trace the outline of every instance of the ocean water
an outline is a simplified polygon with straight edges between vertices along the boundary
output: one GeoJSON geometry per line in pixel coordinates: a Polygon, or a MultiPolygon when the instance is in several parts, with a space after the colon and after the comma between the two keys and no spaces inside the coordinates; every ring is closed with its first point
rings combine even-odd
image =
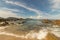
{"type": "Polygon", "coordinates": [[[53,25],[52,23],[46,24],[41,21],[43,20],[32,20],[28,21],[25,22],[27,23],[23,24],[29,27],[30,26],[31,27],[36,27],[34,26],[39,27],[41,28],[39,29],[46,29],[50,31],[50,32],[54,34],[58,37],[60,37],[60,26],[58,25],[53,25]]]}

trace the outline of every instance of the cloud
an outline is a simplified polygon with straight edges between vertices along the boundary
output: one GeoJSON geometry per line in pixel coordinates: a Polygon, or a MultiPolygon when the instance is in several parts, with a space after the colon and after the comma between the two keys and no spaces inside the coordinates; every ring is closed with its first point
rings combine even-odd
{"type": "Polygon", "coordinates": [[[51,5],[51,11],[48,13],[51,13],[51,17],[50,15],[49,19],[60,19],[60,0],[49,0],[51,5]]]}
{"type": "Polygon", "coordinates": [[[17,9],[13,9],[4,7],[3,6],[1,10],[6,10],[14,12],[19,12],[19,10],[17,9]]]}
{"type": "Polygon", "coordinates": [[[43,15],[48,15],[50,14],[45,14],[47,13],[43,14],[45,13],[41,11],[30,7],[26,6],[26,4],[19,2],[18,2],[14,1],[16,2],[5,0],[5,3],[9,3],[10,4],[19,6],[24,8],[28,10],[36,13],[38,15],[36,16],[30,16],[30,18],[34,18],[38,19],[43,18],[47,18],[43,15]]]}
{"type": "Polygon", "coordinates": [[[19,2],[15,2],[6,0],[5,2],[8,3],[15,5],[14,4],[24,8],[31,11],[36,12],[38,15],[40,11],[29,7],[27,6],[23,3],[19,2]]]}
{"type": "Polygon", "coordinates": [[[17,18],[21,17],[16,14],[10,11],[6,10],[0,10],[0,17],[5,17],[3,18],[10,17],[19,17],[17,18]]]}
{"type": "MultiPolygon", "coordinates": [[[[59,18],[60,14],[56,15],[50,15],[49,13],[45,13],[39,10],[26,6],[26,4],[19,2],[18,2],[14,1],[16,2],[5,0],[5,2],[10,4],[19,6],[24,8],[28,10],[36,13],[38,15],[36,16],[30,16],[29,18],[39,19],[60,19],[60,18],[59,18]]],[[[52,12],[50,12],[50,13],[54,12],[59,9],[60,9],[60,0],[52,0],[50,1],[52,5],[51,4],[52,12]]]]}
{"type": "Polygon", "coordinates": [[[49,12],[54,14],[52,14],[41,12],[39,13],[42,13],[41,17],[40,15],[36,16],[30,16],[30,18],[35,18],[40,19],[38,18],[43,19],[60,19],[60,0],[50,0],[50,2],[52,5],[51,4],[51,9],[52,11],[49,12]],[[56,13],[55,14],[55,12],[56,12],[56,13]],[[45,14],[43,14],[43,13],[44,13],[45,14]]]}
{"type": "Polygon", "coordinates": [[[52,7],[51,5],[52,10],[56,10],[60,9],[60,0],[51,0],[52,7]]]}
{"type": "Polygon", "coordinates": [[[28,18],[37,19],[38,19],[42,16],[31,16],[28,18]]]}
{"type": "Polygon", "coordinates": [[[39,15],[35,16],[31,16],[28,18],[37,19],[51,19],[53,17],[50,15],[46,15],[48,16],[44,15],[41,16],[39,15]]]}

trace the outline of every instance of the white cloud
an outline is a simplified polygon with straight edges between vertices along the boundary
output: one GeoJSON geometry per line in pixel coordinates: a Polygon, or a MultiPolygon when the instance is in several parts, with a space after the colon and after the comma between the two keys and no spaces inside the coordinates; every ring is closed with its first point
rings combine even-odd
{"type": "MultiPolygon", "coordinates": [[[[50,13],[52,13],[56,11],[59,12],[55,14],[57,15],[53,14],[55,15],[52,15],[48,13],[48,14],[45,13],[40,16],[38,13],[38,16],[30,16],[30,18],[35,18],[40,19],[38,18],[43,19],[48,19],[46,18],[51,19],[60,19],[60,11],[59,13],[60,9],[59,11],[60,7],[60,0],[50,0],[50,1],[52,5],[51,4],[52,11],[50,13]],[[45,14],[45,15],[44,16],[44,14],[45,14]]],[[[44,12],[39,12],[42,13],[44,12]]]]}
{"type": "MultiPolygon", "coordinates": [[[[42,11],[32,8],[27,6],[23,3],[19,2],[16,2],[5,0],[5,2],[10,4],[19,6],[31,11],[35,12],[37,15],[38,16],[32,16],[29,18],[34,18],[38,19],[43,18],[41,19],[46,18],[48,18],[44,16],[44,11],[43,13],[42,11]]],[[[45,15],[49,15],[50,14],[45,14],[45,15]]]]}
{"type": "Polygon", "coordinates": [[[60,19],[60,0],[50,0],[50,2],[52,5],[51,6],[51,10],[53,10],[49,13],[54,13],[48,18],[51,19],[60,19]],[[56,12],[56,13],[55,14],[55,12],[56,12]]]}
{"type": "Polygon", "coordinates": [[[48,16],[44,15],[41,16],[39,15],[35,16],[31,16],[28,18],[40,19],[49,19],[53,16],[49,15],[46,15],[48,16]]]}
{"type": "Polygon", "coordinates": [[[10,11],[6,10],[0,10],[0,17],[5,17],[3,18],[10,17],[19,17],[17,18],[21,17],[16,14],[10,11]]]}
{"type": "Polygon", "coordinates": [[[37,15],[39,16],[30,16],[29,18],[35,19],[39,19],[43,16],[37,15]]]}
{"type": "Polygon", "coordinates": [[[36,12],[38,15],[40,12],[40,11],[29,7],[22,3],[18,2],[8,1],[7,0],[4,2],[9,3],[14,5],[14,4],[24,8],[31,11],[36,12]]]}
{"type": "Polygon", "coordinates": [[[15,0],[15,2],[8,0],[10,1],[6,0],[5,1],[5,2],[10,4],[19,6],[24,8],[30,11],[32,11],[36,13],[38,15],[36,16],[30,16],[29,18],[41,19],[47,19],[48,17],[48,19],[52,17],[50,14],[42,12],[42,11],[29,7],[24,4],[25,3],[17,2],[15,0]]]}
{"type": "Polygon", "coordinates": [[[6,10],[18,12],[20,11],[17,9],[12,9],[4,7],[1,9],[6,10]]]}
{"type": "Polygon", "coordinates": [[[51,0],[52,5],[51,9],[52,7],[52,10],[55,10],[60,9],[60,0],[51,0]]]}

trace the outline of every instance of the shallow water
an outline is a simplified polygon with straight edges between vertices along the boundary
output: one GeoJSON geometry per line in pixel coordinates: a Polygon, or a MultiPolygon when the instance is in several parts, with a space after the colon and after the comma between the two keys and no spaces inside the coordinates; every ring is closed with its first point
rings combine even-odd
{"type": "MultiPolygon", "coordinates": [[[[31,25],[39,27],[38,26],[38,25],[42,25],[44,26],[39,28],[44,29],[50,30],[53,34],[54,34],[59,37],[60,37],[60,27],[54,27],[54,25],[50,26],[52,25],[44,24],[41,19],[40,21],[38,20],[31,20],[29,21],[25,21],[27,22],[23,25],[30,26],[31,25]],[[46,25],[48,26],[45,26],[46,25]]],[[[58,26],[58,25],[57,24],[57,26],[58,26]]]]}

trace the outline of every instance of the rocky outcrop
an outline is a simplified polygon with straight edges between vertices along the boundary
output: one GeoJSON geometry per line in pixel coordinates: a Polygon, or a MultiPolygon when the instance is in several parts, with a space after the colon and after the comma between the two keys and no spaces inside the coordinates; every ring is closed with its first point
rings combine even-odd
{"type": "Polygon", "coordinates": [[[59,38],[52,33],[48,33],[44,40],[59,40],[59,38]]]}

